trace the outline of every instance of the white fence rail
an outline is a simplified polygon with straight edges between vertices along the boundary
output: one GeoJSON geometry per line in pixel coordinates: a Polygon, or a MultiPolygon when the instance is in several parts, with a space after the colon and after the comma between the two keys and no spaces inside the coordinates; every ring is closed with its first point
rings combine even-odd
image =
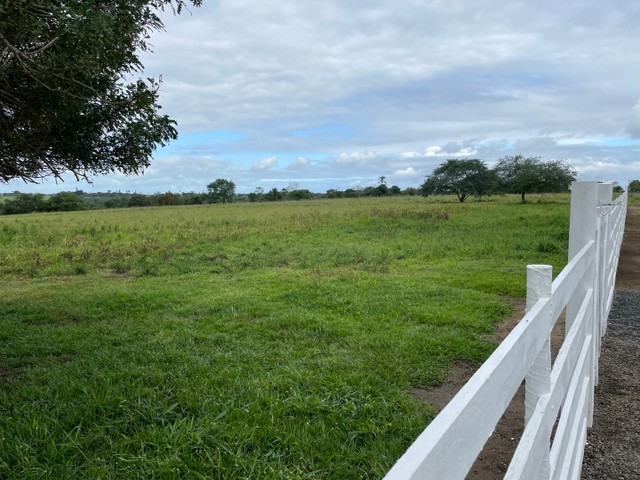
{"type": "Polygon", "coordinates": [[[576,479],[580,476],[587,430],[592,421],[594,389],[596,385],[600,344],[613,296],[615,277],[626,217],[627,193],[612,201],[612,185],[593,182],[575,182],[572,187],[569,245],[569,262],[555,280],[551,282],[551,266],[531,265],[527,267],[527,312],[517,325],[467,383],[422,433],[386,475],[385,480],[427,479],[452,480],[464,479],[521,384],[525,379],[525,428],[504,479],[576,479]],[[550,342],[551,331],[565,310],[565,339],[552,365],[550,342]]]}

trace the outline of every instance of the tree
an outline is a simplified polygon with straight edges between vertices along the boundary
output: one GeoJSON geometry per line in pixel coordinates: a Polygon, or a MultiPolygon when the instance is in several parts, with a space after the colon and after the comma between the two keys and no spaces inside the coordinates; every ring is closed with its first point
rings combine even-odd
{"type": "Polygon", "coordinates": [[[79,196],[71,192],[60,192],[49,197],[45,202],[44,208],[48,211],[74,211],[86,209],[86,204],[79,196]]]}
{"type": "Polygon", "coordinates": [[[108,209],[115,208],[119,208],[127,206],[127,202],[121,197],[117,197],[119,198],[111,198],[105,201],[104,206],[104,207],[108,209]]]}
{"type": "Polygon", "coordinates": [[[380,183],[375,189],[378,193],[375,195],[383,196],[387,195],[389,193],[389,189],[386,184],[387,183],[380,183]]]}
{"type": "Polygon", "coordinates": [[[277,191],[279,190],[275,187],[265,194],[264,195],[264,200],[269,201],[276,201],[283,200],[285,195],[283,192],[277,191]]]}
{"type": "Polygon", "coordinates": [[[262,202],[264,199],[264,189],[261,187],[257,187],[254,192],[252,192],[248,194],[248,198],[249,202],[262,202]]]}
{"type": "Polygon", "coordinates": [[[343,197],[346,198],[356,198],[361,196],[362,195],[362,191],[358,189],[354,188],[347,188],[343,193],[343,197]]]}
{"type": "Polygon", "coordinates": [[[131,196],[128,201],[128,207],[144,207],[152,205],[149,198],[147,195],[134,193],[131,196]]]}
{"type": "Polygon", "coordinates": [[[525,157],[519,154],[514,156],[506,156],[499,160],[494,169],[500,180],[501,188],[508,193],[520,194],[522,203],[525,203],[525,194],[530,193],[550,193],[568,191],[571,184],[577,177],[577,170],[563,160],[555,160],[544,162],[538,157],[525,157]]]}
{"type": "Polygon", "coordinates": [[[33,182],[49,176],[60,178],[66,171],[74,174],[76,178],[90,180],[91,175],[115,172],[138,174],[148,166],[154,149],[177,137],[176,123],[167,116],[159,114],[158,96],[159,80],[132,78],[142,72],[141,53],[147,50],[150,32],[164,28],[158,13],[169,5],[177,14],[189,2],[198,7],[203,0],[0,0],[0,182],[16,179],[33,182]]]}
{"type": "Polygon", "coordinates": [[[182,194],[182,202],[187,205],[195,205],[206,204],[208,195],[203,193],[188,192],[182,194]]]}
{"type": "Polygon", "coordinates": [[[225,204],[229,202],[232,202],[235,196],[235,183],[232,181],[224,179],[218,179],[208,185],[207,184],[208,193],[211,203],[221,203],[225,204]]]}
{"type": "Polygon", "coordinates": [[[628,187],[628,191],[631,193],[640,193],[640,180],[633,180],[629,183],[628,187]]]}
{"type": "Polygon", "coordinates": [[[312,192],[307,189],[296,189],[294,190],[289,191],[288,195],[288,199],[293,200],[306,200],[314,198],[312,192]]]}
{"type": "Polygon", "coordinates": [[[389,194],[389,189],[386,184],[380,183],[376,186],[369,186],[365,187],[362,191],[362,196],[372,196],[376,197],[381,196],[385,196],[389,194]]]}
{"type": "Polygon", "coordinates": [[[44,211],[45,209],[45,202],[44,195],[40,194],[23,194],[19,193],[14,200],[6,200],[3,205],[3,214],[20,214],[44,211]]]}
{"type": "Polygon", "coordinates": [[[440,165],[426,178],[424,183],[419,188],[422,195],[427,196],[431,194],[455,194],[461,203],[465,201],[469,196],[475,196],[488,195],[495,192],[497,181],[495,174],[487,167],[485,163],[477,159],[450,159],[440,165]]]}
{"type": "Polygon", "coordinates": [[[180,198],[179,196],[171,192],[167,192],[165,193],[156,195],[156,201],[157,205],[162,206],[169,206],[178,205],[180,198]]]}

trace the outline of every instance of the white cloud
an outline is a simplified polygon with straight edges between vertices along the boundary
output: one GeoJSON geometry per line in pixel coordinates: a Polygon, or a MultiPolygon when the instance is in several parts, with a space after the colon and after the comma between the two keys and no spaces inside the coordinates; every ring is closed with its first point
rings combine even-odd
{"type": "Polygon", "coordinates": [[[405,159],[437,157],[447,157],[451,158],[458,157],[465,157],[473,155],[477,152],[477,148],[470,146],[462,146],[454,144],[449,144],[441,146],[433,146],[425,148],[422,148],[412,151],[400,153],[400,157],[405,159]]]}
{"type": "Polygon", "coordinates": [[[262,159],[259,161],[251,165],[251,170],[264,170],[272,168],[277,165],[278,161],[277,157],[271,156],[262,159]]]}
{"type": "Polygon", "coordinates": [[[198,156],[194,157],[187,155],[168,155],[157,158],[152,164],[154,168],[175,172],[177,167],[183,167],[188,161],[190,164],[190,170],[206,171],[214,169],[217,170],[225,170],[229,167],[223,160],[206,156],[198,156]]]}
{"type": "Polygon", "coordinates": [[[412,167],[406,167],[408,168],[395,170],[392,175],[395,178],[415,178],[420,176],[420,173],[417,171],[412,167]]]}
{"type": "Polygon", "coordinates": [[[310,165],[310,160],[306,158],[301,156],[292,162],[286,167],[289,169],[301,169],[310,165]]]}
{"type": "Polygon", "coordinates": [[[422,148],[414,151],[404,152],[399,155],[403,158],[415,158],[434,157],[438,157],[445,156],[448,154],[442,151],[442,147],[438,146],[430,146],[432,147],[422,148]]]}
{"type": "Polygon", "coordinates": [[[378,154],[372,150],[366,150],[362,151],[348,153],[342,153],[336,158],[336,163],[340,164],[361,165],[365,165],[375,163],[379,158],[378,154]]]}

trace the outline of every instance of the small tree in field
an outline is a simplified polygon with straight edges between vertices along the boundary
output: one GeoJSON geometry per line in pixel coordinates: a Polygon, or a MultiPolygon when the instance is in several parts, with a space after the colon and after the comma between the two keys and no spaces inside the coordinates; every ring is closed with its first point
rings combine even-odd
{"type": "Polygon", "coordinates": [[[151,205],[150,199],[147,195],[134,193],[128,200],[128,207],[146,207],[151,205]]]}
{"type": "Polygon", "coordinates": [[[455,194],[461,203],[465,201],[469,196],[477,196],[488,195],[495,192],[497,181],[495,173],[488,169],[483,161],[476,159],[450,159],[439,166],[426,178],[424,183],[419,188],[422,195],[427,196],[433,194],[455,194]]]}
{"type": "Polygon", "coordinates": [[[275,187],[265,194],[264,195],[264,200],[269,201],[279,201],[284,199],[285,197],[285,193],[284,191],[280,191],[275,187]]]}
{"type": "Polygon", "coordinates": [[[628,190],[631,193],[640,193],[640,180],[636,180],[638,179],[634,180],[629,183],[628,190]]]}
{"type": "Polygon", "coordinates": [[[48,211],[73,211],[86,209],[86,205],[79,196],[71,192],[60,192],[49,197],[45,202],[45,209],[48,211]]]}
{"type": "Polygon", "coordinates": [[[208,193],[211,203],[221,203],[225,204],[234,200],[235,196],[235,183],[232,181],[224,179],[218,179],[208,185],[208,193]]]}
{"type": "Polygon", "coordinates": [[[499,160],[494,169],[500,180],[501,189],[508,193],[520,194],[522,203],[525,203],[525,194],[530,193],[552,193],[568,191],[571,184],[577,177],[577,170],[563,160],[555,160],[544,162],[538,157],[526,157],[519,154],[514,156],[506,156],[499,160]]]}
{"type": "Polygon", "coordinates": [[[294,190],[289,191],[288,195],[288,199],[293,200],[306,200],[314,198],[312,192],[307,189],[296,189],[294,190]]]}
{"type": "Polygon", "coordinates": [[[171,192],[165,192],[167,193],[160,194],[156,196],[156,201],[159,206],[166,206],[177,205],[180,199],[179,196],[171,192]]]}

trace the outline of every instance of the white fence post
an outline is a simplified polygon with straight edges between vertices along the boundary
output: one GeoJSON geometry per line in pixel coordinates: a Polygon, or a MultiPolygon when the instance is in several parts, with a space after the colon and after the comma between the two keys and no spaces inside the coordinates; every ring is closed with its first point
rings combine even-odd
{"type": "MultiPolygon", "coordinates": [[[[596,243],[596,254],[597,254],[598,206],[598,182],[591,181],[589,182],[574,182],[572,186],[568,259],[570,260],[579,253],[586,244],[592,241],[596,243]]],[[[591,428],[593,417],[593,407],[595,383],[595,371],[597,367],[597,351],[595,338],[600,335],[600,326],[598,298],[598,260],[596,256],[591,266],[586,272],[584,278],[577,286],[571,298],[567,303],[566,312],[565,332],[569,332],[578,314],[582,300],[589,289],[594,290],[592,313],[590,317],[590,327],[588,331],[592,336],[592,346],[590,358],[588,401],[588,415],[587,426],[591,428]]]]}
{"type": "MultiPolygon", "coordinates": [[[[596,240],[597,220],[597,196],[598,182],[592,181],[588,182],[576,182],[572,183],[568,260],[576,256],[588,242],[596,240]]],[[[565,333],[569,332],[580,306],[581,300],[588,289],[594,287],[594,275],[588,273],[585,278],[586,282],[582,282],[577,287],[572,299],[567,304],[565,333]]]]}
{"type": "MultiPolygon", "coordinates": [[[[550,331],[543,346],[543,347],[531,368],[525,380],[525,424],[528,423],[541,395],[548,393],[550,389],[551,357],[550,348],[550,331]]],[[[550,298],[552,291],[552,267],[548,265],[527,265],[526,294],[526,312],[530,311],[540,298],[550,298]]]]}
{"type": "MultiPolygon", "coordinates": [[[[525,425],[529,422],[534,413],[540,397],[550,393],[551,385],[551,365],[550,330],[546,335],[546,339],[539,353],[525,378],[525,425]]],[[[528,265],[526,283],[526,313],[530,311],[540,299],[552,297],[552,267],[548,265],[528,265]]],[[[550,476],[550,443],[547,437],[546,444],[539,469],[539,478],[547,480],[550,476]]]]}
{"type": "Polygon", "coordinates": [[[610,219],[609,212],[613,195],[613,183],[599,183],[597,186],[597,197],[598,201],[597,212],[597,246],[596,255],[598,260],[597,265],[597,293],[596,297],[597,307],[597,316],[595,320],[596,334],[594,339],[596,347],[594,379],[594,385],[598,385],[599,381],[599,356],[601,349],[601,339],[604,334],[606,324],[608,292],[607,283],[610,256],[613,246],[610,240],[609,225],[610,219]]]}

